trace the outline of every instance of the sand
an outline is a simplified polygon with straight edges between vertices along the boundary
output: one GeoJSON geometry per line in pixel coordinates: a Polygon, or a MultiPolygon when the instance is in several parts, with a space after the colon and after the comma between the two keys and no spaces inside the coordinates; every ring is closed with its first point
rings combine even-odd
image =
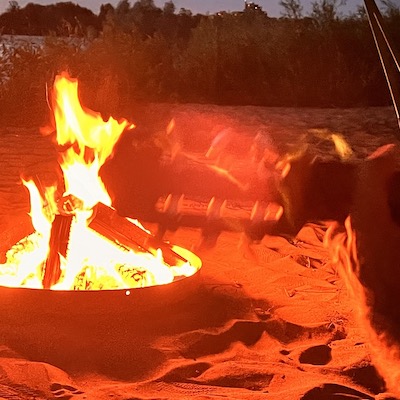
{"type": "MultiPolygon", "coordinates": [[[[107,314],[107,304],[101,304],[92,312],[82,315],[75,309],[72,316],[58,313],[48,304],[49,314],[25,313],[20,310],[1,307],[2,321],[0,328],[0,399],[189,399],[362,399],[384,398],[385,384],[374,367],[366,334],[356,318],[357,308],[323,244],[323,239],[329,222],[306,224],[293,240],[277,236],[265,236],[260,243],[252,244],[250,251],[239,247],[240,233],[222,233],[215,248],[196,252],[203,260],[200,286],[177,305],[162,304],[150,310],[143,309],[111,316],[107,314]]],[[[243,137],[243,146],[248,146],[259,127],[265,127],[284,148],[293,148],[307,142],[320,157],[336,157],[330,141],[309,133],[310,128],[343,134],[353,150],[354,160],[362,160],[381,145],[396,142],[396,122],[391,108],[361,109],[277,109],[254,107],[221,107],[206,105],[151,105],[143,112],[142,120],[160,120],[160,126],[172,115],[176,120],[176,134],[186,152],[193,154],[204,154],[213,138],[212,128],[218,124],[233,123],[243,137]]],[[[20,172],[40,175],[44,182],[54,175],[55,152],[50,142],[39,134],[39,126],[25,127],[4,127],[0,128],[0,232],[16,231],[27,220],[28,194],[20,182],[20,172]]],[[[198,242],[200,233],[198,229],[180,228],[174,233],[168,233],[166,239],[190,249],[198,242]]],[[[243,154],[232,149],[232,159],[240,165],[243,154]]]]}

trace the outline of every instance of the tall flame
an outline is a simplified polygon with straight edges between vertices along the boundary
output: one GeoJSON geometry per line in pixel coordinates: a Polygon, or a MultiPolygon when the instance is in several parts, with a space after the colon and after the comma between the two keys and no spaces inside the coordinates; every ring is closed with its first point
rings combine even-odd
{"type": "Polygon", "coordinates": [[[126,128],[131,128],[135,126],[124,119],[120,122],[111,117],[105,122],[100,114],[88,109],[83,109],[80,103],[78,93],[78,80],[69,78],[65,72],[56,77],[54,84],[54,99],[53,103],[57,143],[61,146],[69,146],[61,155],[60,165],[63,171],[65,183],[66,194],[72,194],[83,201],[86,207],[90,208],[100,201],[108,205],[112,202],[98,174],[99,170],[112,153],[114,146],[126,128]]]}

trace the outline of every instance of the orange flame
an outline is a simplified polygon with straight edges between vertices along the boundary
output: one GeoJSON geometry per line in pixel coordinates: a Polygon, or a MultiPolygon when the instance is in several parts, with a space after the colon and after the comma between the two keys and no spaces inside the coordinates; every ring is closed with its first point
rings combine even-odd
{"type": "Polygon", "coordinates": [[[341,158],[345,160],[350,158],[353,154],[353,152],[350,146],[347,142],[343,136],[337,133],[332,133],[331,138],[335,146],[336,151],[339,155],[341,158]]]}
{"type": "MultiPolygon", "coordinates": [[[[20,286],[34,288],[41,288],[45,265],[50,249],[49,245],[53,221],[58,213],[74,215],[70,226],[67,255],[60,258],[61,278],[50,288],[60,290],[91,290],[125,288],[131,288],[170,283],[177,277],[193,275],[200,267],[202,262],[191,253],[191,264],[182,262],[177,266],[169,266],[164,263],[161,251],[157,251],[155,255],[148,253],[135,252],[131,249],[115,244],[88,227],[88,221],[92,214],[93,207],[100,202],[111,205],[111,199],[99,175],[100,168],[112,154],[114,146],[126,129],[133,129],[134,125],[125,120],[119,122],[112,118],[107,121],[103,120],[100,114],[82,108],[78,95],[78,82],[64,73],[55,78],[53,96],[54,117],[56,130],[56,140],[63,150],[60,154],[60,166],[63,172],[64,183],[62,198],[57,198],[57,192],[61,191],[55,187],[46,188],[45,193],[40,193],[33,181],[23,181],[30,194],[31,209],[30,214],[35,233],[23,239],[9,250],[6,255],[6,263],[0,266],[0,286],[20,286]]],[[[128,220],[133,224],[140,226],[136,221],[128,220]]]]}
{"type": "Polygon", "coordinates": [[[116,143],[126,128],[133,129],[134,125],[125,120],[119,122],[110,116],[109,121],[104,121],[99,113],[83,109],[79,101],[78,92],[78,81],[70,79],[65,73],[56,77],[54,84],[54,115],[56,127],[56,139],[58,144],[62,146],[69,146],[61,155],[61,160],[60,164],[64,175],[66,194],[72,194],[83,201],[86,207],[91,208],[99,201],[111,205],[111,200],[98,174],[100,168],[110,156],[116,143]]]}

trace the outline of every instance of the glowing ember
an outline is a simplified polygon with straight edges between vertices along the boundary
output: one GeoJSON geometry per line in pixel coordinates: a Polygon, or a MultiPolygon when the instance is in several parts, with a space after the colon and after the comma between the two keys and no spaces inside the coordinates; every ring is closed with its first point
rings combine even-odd
{"type": "MultiPolygon", "coordinates": [[[[103,120],[100,114],[82,108],[78,96],[78,81],[70,79],[65,73],[55,78],[53,104],[57,143],[63,150],[60,154],[59,163],[63,173],[63,181],[56,186],[46,188],[45,192],[41,193],[33,181],[23,181],[29,191],[31,208],[30,214],[35,232],[15,244],[6,254],[6,263],[0,266],[0,285],[14,287],[39,288],[48,288],[56,290],[89,290],[133,288],[171,283],[175,278],[193,275],[201,266],[200,260],[191,253],[177,247],[171,247],[181,257],[176,258],[176,265],[169,265],[164,262],[161,250],[154,249],[144,252],[106,237],[88,226],[96,205],[100,203],[110,206],[111,200],[99,175],[99,169],[111,155],[115,144],[126,129],[133,129],[135,125],[111,118],[107,121],[103,120]],[[190,259],[191,263],[182,260],[190,259]]],[[[150,237],[149,232],[133,220],[125,219],[135,229],[150,237]]]]}
{"type": "Polygon", "coordinates": [[[110,206],[111,200],[98,174],[100,168],[112,153],[114,146],[126,128],[135,128],[125,120],[119,122],[112,118],[105,122],[99,114],[89,110],[85,110],[81,107],[78,97],[78,82],[69,78],[64,74],[55,78],[54,89],[55,93],[53,102],[56,131],[56,140],[59,145],[68,147],[61,155],[60,165],[63,171],[65,183],[66,194],[72,194],[84,202],[85,207],[92,208],[98,201],[110,206]]]}
{"type": "Polygon", "coordinates": [[[341,135],[337,133],[332,133],[331,138],[335,146],[335,148],[337,152],[342,159],[346,159],[350,158],[353,154],[353,152],[351,148],[342,135],[341,135]]]}

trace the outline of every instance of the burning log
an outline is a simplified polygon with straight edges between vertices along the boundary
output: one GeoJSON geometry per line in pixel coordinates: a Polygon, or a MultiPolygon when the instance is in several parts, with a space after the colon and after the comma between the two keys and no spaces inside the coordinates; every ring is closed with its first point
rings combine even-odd
{"type": "Polygon", "coordinates": [[[81,200],[72,195],[68,195],[60,199],[57,205],[58,211],[59,213],[55,215],[51,228],[49,242],[49,250],[43,269],[42,283],[44,289],[49,289],[58,282],[61,276],[61,261],[67,257],[68,245],[70,236],[71,226],[75,211],[83,208],[83,204],[81,200]]]}
{"type": "Polygon", "coordinates": [[[138,249],[144,252],[149,252],[155,255],[158,248],[162,250],[164,261],[170,265],[175,265],[179,262],[184,264],[187,260],[177,253],[166,243],[155,239],[155,237],[128,219],[117,214],[115,210],[99,202],[95,209],[94,216],[90,222],[89,227],[106,238],[116,243],[131,249],[138,249]]]}
{"type": "Polygon", "coordinates": [[[49,244],[49,253],[46,260],[43,272],[42,284],[45,289],[49,289],[58,282],[61,276],[61,257],[66,257],[67,255],[71,224],[73,219],[73,215],[56,215],[52,225],[49,244]]]}

